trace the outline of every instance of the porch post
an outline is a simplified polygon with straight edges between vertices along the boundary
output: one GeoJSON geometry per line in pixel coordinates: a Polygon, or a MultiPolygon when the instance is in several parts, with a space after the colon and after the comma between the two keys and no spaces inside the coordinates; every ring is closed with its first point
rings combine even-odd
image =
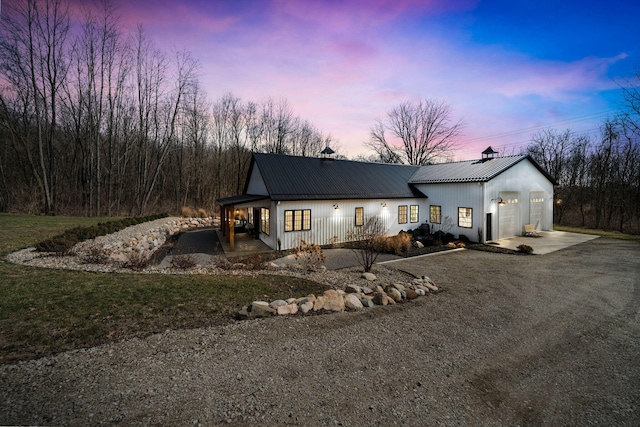
{"type": "Polygon", "coordinates": [[[229,232],[228,241],[230,245],[230,251],[232,252],[236,249],[234,248],[235,244],[235,211],[234,207],[233,205],[229,207],[229,232]]]}
{"type": "Polygon", "coordinates": [[[221,232],[223,236],[226,236],[227,232],[226,221],[226,208],[225,206],[221,206],[221,219],[220,224],[221,232]]]}

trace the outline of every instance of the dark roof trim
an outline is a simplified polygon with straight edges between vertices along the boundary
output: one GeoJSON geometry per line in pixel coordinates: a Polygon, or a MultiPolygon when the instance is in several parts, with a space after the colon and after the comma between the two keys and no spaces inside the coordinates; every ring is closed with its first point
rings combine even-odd
{"type": "Polygon", "coordinates": [[[223,198],[217,199],[216,202],[223,207],[256,201],[267,199],[269,199],[269,196],[260,195],[256,195],[242,194],[244,195],[239,195],[223,198]]]}

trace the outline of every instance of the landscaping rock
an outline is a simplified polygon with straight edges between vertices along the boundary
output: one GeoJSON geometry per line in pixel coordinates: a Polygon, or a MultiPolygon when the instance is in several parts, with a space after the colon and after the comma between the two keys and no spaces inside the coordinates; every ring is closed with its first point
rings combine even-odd
{"type": "Polygon", "coordinates": [[[424,296],[426,295],[426,291],[425,290],[421,288],[417,288],[415,291],[418,296],[424,296]]]}
{"type": "Polygon", "coordinates": [[[344,304],[346,308],[354,309],[358,310],[363,308],[363,304],[356,294],[351,293],[344,296],[344,304]]]}
{"type": "Polygon", "coordinates": [[[364,308],[365,307],[369,308],[374,306],[374,304],[372,300],[366,299],[361,300],[361,302],[364,308]]]}
{"type": "Polygon", "coordinates": [[[373,281],[376,280],[376,276],[373,273],[367,272],[363,273],[362,273],[361,277],[369,281],[373,281]]]}
{"type": "Polygon", "coordinates": [[[277,311],[278,315],[292,315],[297,313],[298,311],[298,305],[294,303],[293,304],[289,304],[280,306],[278,306],[277,311]]]}
{"type": "Polygon", "coordinates": [[[279,299],[280,300],[275,300],[270,303],[269,306],[272,308],[277,309],[278,307],[287,305],[287,302],[283,300],[279,299]]]}
{"type": "Polygon", "coordinates": [[[402,299],[401,293],[396,288],[392,287],[388,287],[385,292],[390,298],[394,300],[394,302],[400,302],[402,299]]]}
{"type": "Polygon", "coordinates": [[[318,296],[314,302],[313,310],[314,312],[317,311],[324,309],[326,298],[325,296],[318,296]]]}
{"type": "Polygon", "coordinates": [[[369,295],[373,293],[373,290],[370,288],[366,286],[360,286],[361,292],[365,295],[369,295]]]}
{"type": "Polygon", "coordinates": [[[345,307],[345,303],[343,298],[337,291],[333,290],[326,290],[323,296],[325,297],[324,306],[323,308],[328,311],[344,311],[345,307]]]}
{"type": "Polygon", "coordinates": [[[354,285],[347,285],[345,288],[345,292],[348,293],[361,293],[362,291],[360,286],[354,285]]]}
{"type": "Polygon", "coordinates": [[[411,300],[415,299],[419,296],[417,292],[415,290],[409,289],[405,289],[406,299],[411,300]]]}
{"type": "Polygon", "coordinates": [[[252,303],[247,309],[248,315],[250,319],[255,318],[261,318],[273,316],[276,314],[276,310],[275,310],[267,305],[259,304],[252,303]]]}
{"type": "Polygon", "coordinates": [[[299,308],[302,313],[305,314],[312,310],[314,307],[314,302],[309,300],[307,300],[303,302],[299,302],[298,305],[299,308]]]}
{"type": "Polygon", "coordinates": [[[376,305],[388,305],[387,295],[382,291],[383,292],[375,292],[373,295],[373,303],[376,305]]]}

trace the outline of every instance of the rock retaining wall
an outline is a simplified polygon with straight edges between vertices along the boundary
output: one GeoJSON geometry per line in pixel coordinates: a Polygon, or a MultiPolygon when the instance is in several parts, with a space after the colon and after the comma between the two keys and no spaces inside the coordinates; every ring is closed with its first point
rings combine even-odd
{"type": "Polygon", "coordinates": [[[210,217],[203,218],[169,217],[132,226],[112,234],[81,242],[74,246],[73,251],[77,256],[83,258],[103,256],[114,262],[126,262],[134,255],[146,260],[166,242],[168,237],[180,233],[199,228],[219,226],[219,218],[210,217]]]}

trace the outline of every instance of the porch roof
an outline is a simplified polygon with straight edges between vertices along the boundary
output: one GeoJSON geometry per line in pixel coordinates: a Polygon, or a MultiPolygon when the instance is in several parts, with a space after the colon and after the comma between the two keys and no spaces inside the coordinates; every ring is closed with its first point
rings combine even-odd
{"type": "Polygon", "coordinates": [[[243,194],[224,198],[217,199],[216,202],[223,207],[228,206],[257,201],[267,199],[270,197],[263,195],[259,195],[243,194]]]}

